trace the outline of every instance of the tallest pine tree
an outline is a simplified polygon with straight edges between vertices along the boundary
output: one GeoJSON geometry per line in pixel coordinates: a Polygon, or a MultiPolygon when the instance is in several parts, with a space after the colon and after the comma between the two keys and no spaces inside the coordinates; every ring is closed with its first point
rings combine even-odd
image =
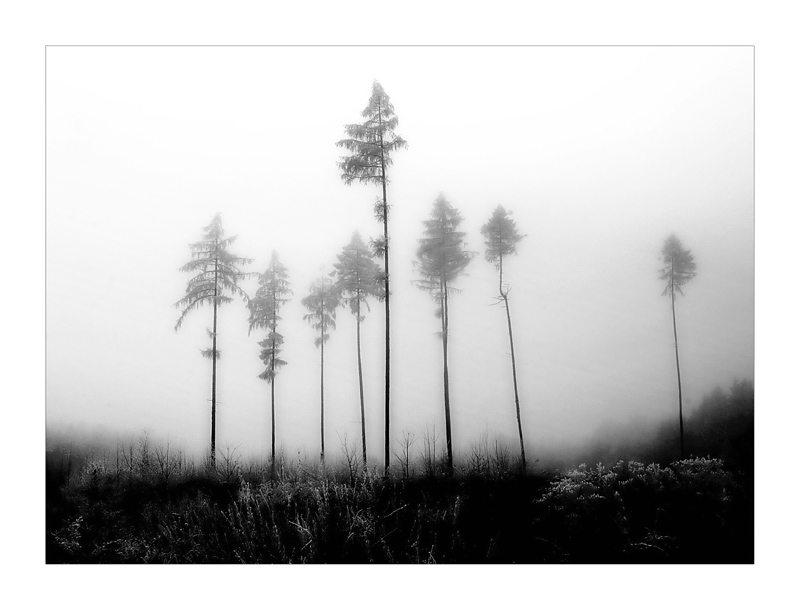
{"type": "Polygon", "coordinates": [[[340,158],[338,165],[342,172],[341,178],[348,186],[354,182],[381,184],[383,197],[375,203],[375,215],[383,225],[383,237],[375,241],[376,256],[383,258],[384,268],[381,278],[383,286],[385,313],[385,471],[388,475],[390,460],[390,286],[389,263],[388,202],[387,197],[387,169],[392,163],[391,153],[407,146],[406,141],[394,132],[398,122],[393,105],[380,84],[374,80],[368,106],[361,112],[365,122],[345,125],[346,138],[336,142],[337,146],[345,148],[352,154],[340,158]]]}

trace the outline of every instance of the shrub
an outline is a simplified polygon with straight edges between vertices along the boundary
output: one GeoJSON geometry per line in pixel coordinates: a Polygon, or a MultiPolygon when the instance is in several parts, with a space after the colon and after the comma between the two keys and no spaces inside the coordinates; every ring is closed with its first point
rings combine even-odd
{"type": "Polygon", "coordinates": [[[484,443],[457,476],[445,476],[431,466],[429,475],[411,476],[411,468],[398,469],[394,476],[383,477],[352,462],[339,469],[301,464],[242,464],[230,453],[213,468],[188,462],[180,453],[154,450],[142,443],[102,457],[88,457],[80,470],[65,476],[62,461],[50,460],[56,473],[48,473],[47,561],[51,563],[340,563],[624,562],[752,562],[752,501],[718,459],[700,459],[678,461],[667,467],[630,461],[592,468],[582,465],[559,476],[524,474],[496,443],[493,457],[484,443]]]}

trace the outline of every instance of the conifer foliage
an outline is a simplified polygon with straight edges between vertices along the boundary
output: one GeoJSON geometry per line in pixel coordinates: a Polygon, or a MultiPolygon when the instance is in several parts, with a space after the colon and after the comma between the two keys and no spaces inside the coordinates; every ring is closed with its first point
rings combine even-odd
{"type": "Polygon", "coordinates": [[[338,164],[342,179],[348,185],[357,182],[382,185],[382,197],[375,203],[375,215],[383,225],[383,237],[374,242],[376,255],[383,258],[384,268],[382,275],[385,313],[385,473],[389,472],[390,448],[390,294],[388,216],[389,206],[387,198],[387,169],[393,162],[392,153],[407,146],[406,141],[395,132],[398,122],[392,103],[380,84],[374,80],[368,106],[361,112],[365,122],[345,125],[346,138],[338,141],[336,145],[350,151],[350,155],[341,157],[338,164]]]}
{"type": "Polygon", "coordinates": [[[249,301],[250,316],[249,321],[250,329],[263,328],[268,330],[267,336],[257,344],[261,347],[260,357],[266,368],[259,376],[271,385],[271,459],[274,467],[276,450],[275,391],[275,380],[278,369],[287,363],[280,357],[281,347],[285,338],[277,331],[278,321],[282,318],[277,314],[292,292],[289,287],[287,268],[280,262],[277,251],[273,251],[268,268],[259,277],[259,287],[254,298],[249,301]]]}
{"type": "Polygon", "coordinates": [[[526,467],[526,460],[521,418],[516,366],[511,317],[508,298],[510,287],[503,283],[503,261],[505,257],[516,253],[516,244],[524,237],[518,233],[515,222],[502,205],[498,205],[488,222],[481,228],[481,232],[485,239],[486,251],[485,255],[488,262],[494,263],[499,273],[499,299],[503,302],[507,316],[507,320],[511,354],[512,372],[521,456],[521,462],[523,471],[526,467]]]}
{"type": "Polygon", "coordinates": [[[206,304],[211,304],[213,311],[212,329],[208,331],[212,344],[211,348],[202,350],[202,354],[212,360],[211,434],[211,463],[215,464],[216,436],[216,363],[220,356],[217,346],[217,311],[220,305],[233,301],[226,293],[242,298],[246,303],[249,297],[239,286],[239,282],[252,274],[240,270],[240,266],[251,263],[253,259],[241,258],[231,253],[228,249],[236,240],[236,236],[225,238],[220,214],[216,213],[209,225],[204,228],[203,240],[190,244],[192,260],[180,268],[181,272],[196,273],[188,282],[185,296],[174,305],[182,311],[174,330],[179,329],[188,313],[206,304]]]}
{"type": "Polygon", "coordinates": [[[338,263],[333,264],[337,275],[337,286],[342,298],[342,305],[350,307],[351,313],[356,317],[357,351],[357,358],[361,420],[362,456],[365,466],[367,461],[363,372],[361,350],[361,323],[365,318],[362,307],[369,311],[368,297],[382,298],[383,294],[383,288],[379,279],[380,269],[373,259],[372,253],[362,239],[357,230],[353,235],[350,242],[338,256],[338,263]]]}
{"type": "Polygon", "coordinates": [[[302,305],[310,312],[303,316],[315,330],[319,331],[319,335],[315,339],[315,346],[320,347],[320,399],[321,409],[320,426],[321,460],[324,464],[325,451],[324,404],[324,346],[330,336],[328,331],[335,329],[336,311],[340,303],[340,299],[337,288],[330,277],[324,276],[319,278],[311,285],[309,294],[301,300],[302,305]]]}
{"type": "Polygon", "coordinates": [[[676,292],[683,294],[681,287],[695,277],[696,264],[690,250],[684,249],[681,242],[673,233],[665,241],[662,251],[661,259],[665,266],[660,271],[660,280],[668,282],[661,296],[669,295],[671,300],[678,389],[680,436],[680,458],[684,459],[684,428],[682,408],[682,394],[675,307],[675,296],[676,292]]]}
{"type": "Polygon", "coordinates": [[[443,375],[446,439],[448,459],[448,469],[452,474],[453,464],[449,382],[448,357],[449,309],[449,295],[456,290],[451,285],[462,274],[472,257],[472,253],[465,249],[465,232],[457,231],[463,219],[458,212],[441,193],[435,200],[430,219],[423,222],[424,227],[423,236],[419,241],[417,255],[416,268],[423,278],[416,281],[418,287],[429,292],[438,306],[436,314],[441,320],[441,332],[443,351],[443,375]]]}

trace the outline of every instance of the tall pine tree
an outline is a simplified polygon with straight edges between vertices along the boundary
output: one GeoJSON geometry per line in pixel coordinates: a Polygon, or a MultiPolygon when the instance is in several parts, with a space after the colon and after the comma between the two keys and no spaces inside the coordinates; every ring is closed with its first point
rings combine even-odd
{"type": "Polygon", "coordinates": [[[342,304],[350,307],[351,313],[356,317],[357,351],[357,359],[361,420],[362,454],[365,467],[367,462],[365,413],[362,358],[361,353],[361,322],[366,318],[362,313],[364,307],[369,311],[368,297],[383,297],[383,288],[379,280],[380,269],[373,259],[372,253],[362,239],[357,230],[353,235],[350,242],[338,256],[338,263],[333,264],[337,275],[337,283],[338,290],[342,297],[342,304]]]}
{"type": "Polygon", "coordinates": [[[502,205],[498,205],[488,222],[480,229],[485,239],[487,261],[494,263],[499,273],[499,299],[503,302],[507,316],[508,331],[510,344],[513,384],[520,445],[522,470],[526,470],[526,459],[522,426],[516,368],[516,363],[513,338],[511,317],[508,299],[510,287],[503,283],[503,258],[516,253],[516,244],[524,237],[518,233],[515,221],[510,218],[510,213],[505,210],[502,205]]]}
{"type": "Polygon", "coordinates": [[[680,441],[680,457],[684,460],[684,428],[682,408],[682,392],[677,330],[675,308],[675,298],[676,292],[683,294],[681,287],[690,281],[695,275],[696,264],[690,250],[684,249],[680,241],[673,233],[665,241],[662,251],[661,259],[665,266],[660,271],[660,279],[666,281],[667,283],[662,295],[669,295],[671,299],[673,327],[677,374],[679,409],[680,441]]]}
{"type": "Polygon", "coordinates": [[[382,185],[382,198],[375,203],[375,215],[383,225],[383,237],[375,242],[376,255],[383,258],[384,268],[382,276],[385,314],[385,471],[388,475],[390,460],[390,289],[388,216],[389,206],[387,196],[387,169],[393,163],[392,155],[396,150],[407,147],[406,141],[394,132],[399,121],[388,96],[378,82],[374,80],[368,106],[361,112],[365,122],[345,125],[346,138],[336,142],[337,146],[345,148],[352,154],[340,158],[338,165],[342,172],[341,178],[348,185],[357,182],[382,185]]]}
{"type": "Polygon", "coordinates": [[[328,331],[335,329],[336,311],[339,305],[339,297],[337,289],[330,277],[322,276],[311,285],[309,294],[301,300],[301,304],[310,312],[303,316],[319,334],[315,339],[315,346],[320,347],[320,400],[321,406],[320,425],[321,461],[324,465],[325,448],[324,405],[324,346],[330,336],[328,331]]]}
{"type": "Polygon", "coordinates": [[[473,255],[465,249],[465,233],[457,230],[463,219],[458,211],[440,194],[434,202],[433,209],[429,220],[423,221],[424,229],[417,252],[416,268],[423,277],[415,282],[418,287],[429,292],[438,306],[436,314],[441,320],[441,332],[443,352],[443,376],[446,440],[448,460],[448,471],[452,473],[453,461],[448,360],[449,313],[449,295],[456,290],[451,285],[463,272],[473,255]]]}
{"type": "Polygon", "coordinates": [[[288,295],[293,294],[289,287],[287,268],[280,262],[277,252],[273,251],[268,268],[259,277],[259,287],[254,298],[249,301],[250,317],[249,322],[251,331],[256,328],[268,329],[267,337],[258,343],[261,348],[260,357],[266,368],[258,377],[270,383],[271,395],[271,462],[274,471],[275,464],[276,442],[275,380],[278,369],[287,363],[279,357],[284,338],[277,330],[278,322],[281,318],[278,313],[283,304],[289,300],[288,295]]]}
{"type": "Polygon", "coordinates": [[[233,301],[225,292],[240,297],[247,303],[248,296],[239,286],[239,281],[253,275],[239,270],[240,265],[251,263],[252,259],[242,258],[230,253],[228,249],[236,240],[236,236],[225,238],[219,212],[213,218],[210,224],[204,228],[204,235],[201,241],[190,244],[192,260],[180,268],[183,272],[196,273],[188,282],[185,296],[174,305],[182,311],[174,330],[179,329],[188,313],[206,304],[211,304],[213,311],[212,329],[208,331],[212,341],[211,349],[202,350],[203,356],[212,359],[211,428],[211,442],[210,459],[213,467],[216,457],[216,363],[220,356],[217,346],[217,311],[220,305],[233,301]]]}

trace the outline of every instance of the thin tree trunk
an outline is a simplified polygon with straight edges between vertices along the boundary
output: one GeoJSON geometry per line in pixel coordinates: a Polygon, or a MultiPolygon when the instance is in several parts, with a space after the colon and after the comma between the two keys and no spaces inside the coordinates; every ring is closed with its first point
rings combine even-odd
{"type": "Polygon", "coordinates": [[[361,349],[361,339],[360,326],[361,322],[360,309],[360,295],[357,295],[357,311],[356,315],[357,321],[357,354],[360,400],[361,424],[362,446],[362,450],[364,466],[366,469],[367,461],[366,443],[365,420],[365,415],[364,394],[361,349]]]}
{"type": "Polygon", "coordinates": [[[388,241],[388,224],[386,218],[388,211],[385,196],[385,182],[384,184],[384,240],[385,244],[384,259],[384,267],[385,279],[384,283],[385,301],[385,474],[388,476],[390,465],[390,350],[390,293],[389,270],[388,241]]]}
{"type": "MultiPolygon", "coordinates": [[[[271,385],[271,452],[272,474],[275,474],[276,433],[275,408],[275,365],[276,351],[275,336],[277,320],[277,296],[273,291],[272,298],[273,311],[272,314],[272,324],[270,329],[273,336],[272,343],[272,350],[270,366],[271,370],[270,387],[271,385]]],[[[276,279],[275,266],[272,264],[272,286],[276,287],[276,279]]]]}
{"type": "Polygon", "coordinates": [[[684,459],[684,431],[682,411],[682,392],[678,347],[675,307],[675,302],[674,283],[671,290],[672,304],[672,312],[676,359],[677,375],[679,402],[679,413],[680,435],[680,460],[684,459]]]}
{"type": "Polygon", "coordinates": [[[320,346],[321,350],[321,380],[320,382],[321,394],[321,462],[324,466],[324,392],[324,326],[323,328],[321,336],[322,341],[320,346]]]}
{"type": "Polygon", "coordinates": [[[508,303],[507,295],[504,295],[507,316],[511,355],[512,365],[512,372],[514,388],[517,420],[520,443],[522,467],[524,472],[526,469],[526,458],[521,420],[520,402],[519,399],[517,378],[515,357],[511,319],[510,311],[508,303]]]}
{"type": "Polygon", "coordinates": [[[448,459],[447,463],[449,475],[453,473],[453,459],[451,429],[450,399],[449,392],[448,350],[448,329],[449,323],[448,316],[447,287],[446,282],[442,282],[443,289],[442,312],[443,366],[444,395],[445,411],[446,440],[448,459]]]}
{"type": "Polygon", "coordinates": [[[271,390],[271,418],[272,422],[271,429],[271,453],[272,469],[274,474],[275,468],[275,454],[276,450],[275,446],[276,436],[275,432],[276,428],[275,415],[275,375],[274,371],[275,363],[275,342],[273,338],[272,345],[271,378],[270,380],[271,390]]]}
{"type": "MultiPolygon", "coordinates": [[[[385,174],[382,182],[383,192],[384,250],[384,292],[385,314],[385,475],[388,476],[390,465],[390,343],[390,296],[389,263],[388,224],[388,206],[386,196],[385,174]]],[[[381,161],[383,168],[383,151],[381,161]]]]}
{"type": "Polygon", "coordinates": [[[507,317],[510,345],[512,365],[512,373],[514,389],[517,420],[520,443],[522,467],[524,472],[526,469],[526,459],[523,434],[521,422],[521,416],[516,369],[515,353],[514,348],[511,318],[507,292],[503,290],[502,278],[503,280],[502,253],[500,253],[499,260],[499,288],[500,294],[504,301],[507,317]]]}
{"type": "Polygon", "coordinates": [[[218,305],[217,301],[218,289],[218,265],[216,257],[215,260],[215,270],[213,312],[212,349],[212,404],[211,427],[211,465],[215,468],[216,428],[216,371],[217,349],[217,311],[218,305]]]}

